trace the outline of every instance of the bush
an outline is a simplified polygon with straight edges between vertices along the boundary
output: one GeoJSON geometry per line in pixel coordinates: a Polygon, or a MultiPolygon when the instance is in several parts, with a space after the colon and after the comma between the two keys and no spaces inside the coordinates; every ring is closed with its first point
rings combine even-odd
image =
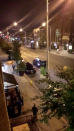
{"type": "Polygon", "coordinates": [[[3,51],[7,53],[8,51],[8,50],[12,49],[12,44],[5,41],[6,40],[0,39],[0,46],[3,51]]]}
{"type": "Polygon", "coordinates": [[[25,70],[26,66],[24,62],[20,61],[20,62],[17,66],[17,70],[20,71],[24,71],[25,73],[25,70]]]}
{"type": "Polygon", "coordinates": [[[18,62],[20,60],[22,60],[20,52],[20,46],[21,46],[18,41],[14,41],[13,44],[13,51],[12,55],[14,56],[12,56],[15,61],[18,62]]]}

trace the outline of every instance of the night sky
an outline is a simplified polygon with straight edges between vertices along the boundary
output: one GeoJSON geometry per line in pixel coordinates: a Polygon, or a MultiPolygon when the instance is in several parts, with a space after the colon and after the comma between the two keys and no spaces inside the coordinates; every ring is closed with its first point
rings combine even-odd
{"type": "MultiPolygon", "coordinates": [[[[12,25],[14,24],[12,23],[16,21],[17,23],[18,21],[18,26],[16,27],[21,28],[22,28],[27,31],[31,29],[33,29],[37,27],[43,22],[45,21],[46,15],[46,0],[0,0],[0,30],[4,31],[5,30],[12,25]]],[[[62,4],[60,0],[49,0],[50,2],[49,12],[50,16],[51,17],[61,9],[61,6],[62,4]]],[[[62,0],[63,3],[64,0],[62,0]]]]}
{"type": "Polygon", "coordinates": [[[44,17],[45,8],[46,10],[45,0],[0,0],[0,30],[2,30],[6,28],[7,26],[11,25],[14,21],[18,21],[24,17],[26,18],[20,23],[19,24],[20,28],[21,26],[24,27],[25,25],[26,29],[32,27],[37,25],[35,24],[38,24],[43,21],[45,16],[44,17]]]}

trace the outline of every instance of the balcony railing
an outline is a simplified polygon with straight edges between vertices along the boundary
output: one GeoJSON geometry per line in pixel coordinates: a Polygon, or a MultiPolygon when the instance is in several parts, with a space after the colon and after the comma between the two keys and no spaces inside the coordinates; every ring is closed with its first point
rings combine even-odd
{"type": "Polygon", "coordinates": [[[28,123],[33,120],[33,116],[31,115],[26,115],[28,116],[22,115],[24,116],[18,116],[20,117],[10,119],[10,120],[11,127],[13,127],[24,124],[24,123],[28,123]]]}

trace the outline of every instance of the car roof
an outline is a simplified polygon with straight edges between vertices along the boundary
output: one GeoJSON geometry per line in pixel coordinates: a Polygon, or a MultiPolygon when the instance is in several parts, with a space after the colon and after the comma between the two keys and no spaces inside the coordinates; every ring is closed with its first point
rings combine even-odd
{"type": "Polygon", "coordinates": [[[34,59],[39,61],[41,59],[38,58],[36,58],[34,59]]]}

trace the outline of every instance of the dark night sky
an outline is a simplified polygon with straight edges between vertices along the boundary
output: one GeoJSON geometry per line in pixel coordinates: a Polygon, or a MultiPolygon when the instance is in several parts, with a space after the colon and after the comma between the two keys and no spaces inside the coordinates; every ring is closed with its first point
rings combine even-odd
{"type": "Polygon", "coordinates": [[[28,15],[28,16],[21,24],[20,22],[20,26],[27,26],[29,24],[31,26],[33,26],[34,23],[39,22],[39,18],[41,22],[42,19],[44,18],[42,18],[44,14],[42,13],[44,12],[46,7],[45,2],[45,0],[0,0],[0,30],[4,29],[8,26],[12,24],[14,21],[18,21],[19,20],[25,16],[28,15]]]}
{"type": "MultiPolygon", "coordinates": [[[[15,22],[17,22],[23,18],[24,17],[25,17],[23,21],[19,23],[17,27],[19,27],[17,28],[23,27],[21,28],[26,27],[24,28],[27,32],[27,30],[32,29],[38,26],[44,21],[45,21],[46,5],[46,0],[0,0],[0,30],[2,30],[7,29],[5,28],[13,24],[13,22],[17,21],[15,22]]],[[[51,0],[50,4],[50,8],[49,12],[51,10],[51,15],[49,16],[52,16],[54,11],[54,13],[58,12],[58,10],[60,6],[56,8],[53,11],[50,9],[53,9],[54,5],[58,5],[58,2],[60,2],[60,0],[51,0]]]]}

